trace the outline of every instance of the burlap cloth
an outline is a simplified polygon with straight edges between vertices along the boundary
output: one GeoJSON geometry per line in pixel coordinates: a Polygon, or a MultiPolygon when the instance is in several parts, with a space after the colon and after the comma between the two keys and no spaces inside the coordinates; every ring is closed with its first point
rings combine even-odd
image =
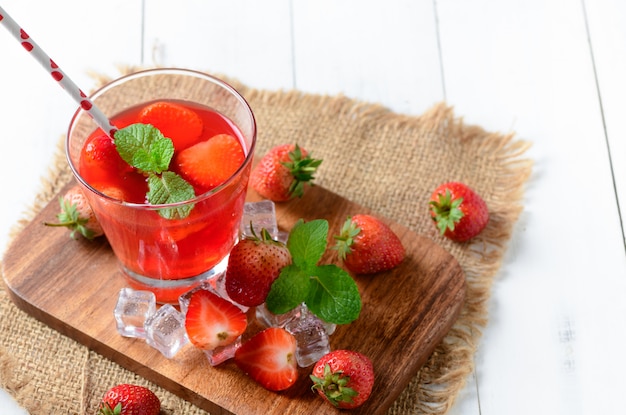
{"type": "MultiPolygon", "coordinates": [[[[258,154],[262,154],[274,145],[295,141],[324,161],[316,178],[318,184],[433,239],[457,258],[466,273],[467,283],[467,298],[457,322],[422,369],[389,410],[389,414],[443,414],[449,409],[473,370],[473,358],[488,316],[488,305],[492,284],[499,271],[505,250],[521,210],[524,186],[530,174],[532,163],[524,156],[529,144],[511,134],[491,133],[477,126],[465,125],[446,104],[437,104],[421,116],[400,115],[378,105],[356,101],[343,96],[322,96],[290,91],[271,91],[251,89],[231,79],[231,83],[246,97],[254,111],[258,122],[258,154]],[[439,236],[427,214],[428,197],[436,185],[449,180],[459,180],[467,183],[483,196],[490,210],[491,218],[486,230],[471,244],[452,243],[439,236]]],[[[0,386],[5,388],[32,414],[93,414],[103,393],[116,383],[131,382],[149,386],[162,400],[164,414],[205,414],[205,412],[42,324],[14,306],[2,285],[0,289],[0,386]]],[[[59,149],[32,207],[15,227],[15,233],[46,204],[71,177],[60,144],[59,149]]]]}

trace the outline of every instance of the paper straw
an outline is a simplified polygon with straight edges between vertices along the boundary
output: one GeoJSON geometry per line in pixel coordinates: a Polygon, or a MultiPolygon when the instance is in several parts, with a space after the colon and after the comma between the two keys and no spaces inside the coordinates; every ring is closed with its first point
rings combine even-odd
{"type": "Polygon", "coordinates": [[[52,77],[74,100],[78,105],[90,115],[98,126],[112,137],[117,129],[104,114],[93,103],[83,92],[64,72],[11,17],[5,11],[0,5],[0,25],[4,24],[9,32],[19,41],[26,51],[30,53],[48,72],[52,77]]]}

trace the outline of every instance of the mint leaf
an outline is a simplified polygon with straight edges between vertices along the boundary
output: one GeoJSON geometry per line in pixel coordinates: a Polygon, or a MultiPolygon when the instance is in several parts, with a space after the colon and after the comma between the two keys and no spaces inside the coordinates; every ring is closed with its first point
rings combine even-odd
{"type": "MultiPolygon", "coordinates": [[[[194,187],[176,173],[168,171],[169,165],[174,154],[174,147],[171,139],[167,138],[154,126],[147,124],[136,123],[119,130],[114,134],[114,141],[118,152],[124,161],[148,176],[148,192],[146,196],[148,203],[156,205],[177,203],[192,200],[195,196],[194,187]]],[[[170,208],[160,209],[158,214],[167,219],[181,219],[187,217],[194,205],[192,203],[170,208]]]]}
{"type": "Polygon", "coordinates": [[[337,324],[347,324],[357,319],[360,313],[362,306],[361,300],[357,285],[352,278],[347,272],[333,264],[329,265],[316,267],[316,275],[311,278],[310,290],[307,298],[305,302],[310,311],[325,321],[337,324]]]}
{"type": "Polygon", "coordinates": [[[327,238],[329,226],[328,221],[321,219],[306,222],[299,220],[290,233],[287,246],[292,256],[293,263],[299,267],[304,269],[316,266],[320,260],[326,249],[327,243],[327,238]]]}
{"type": "Polygon", "coordinates": [[[319,219],[305,223],[302,219],[298,221],[291,231],[287,244],[292,257],[292,264],[283,268],[279,276],[273,283],[266,299],[266,306],[273,314],[284,314],[304,302],[310,311],[326,322],[338,324],[347,324],[358,318],[362,307],[360,295],[356,283],[348,273],[334,264],[317,266],[326,249],[329,226],[327,220],[319,219]]]}
{"type": "Polygon", "coordinates": [[[309,275],[294,264],[292,264],[283,268],[278,278],[273,282],[271,290],[266,299],[266,306],[268,310],[275,314],[281,314],[286,313],[305,301],[310,291],[310,285],[311,281],[309,275]]]}
{"type": "Polygon", "coordinates": [[[144,172],[160,174],[162,172],[167,170],[174,153],[174,147],[172,141],[164,136],[159,130],[151,125],[145,124],[133,124],[119,130],[115,134],[115,141],[116,147],[122,159],[132,166],[144,172]]]}
{"type": "MultiPolygon", "coordinates": [[[[177,173],[166,171],[160,175],[150,174],[148,178],[148,184],[149,190],[147,194],[147,199],[150,204],[168,204],[182,202],[189,200],[195,197],[195,193],[193,187],[181,177],[177,173]]],[[[186,204],[180,206],[169,208],[159,210],[159,214],[166,219],[181,219],[187,217],[193,207],[193,204],[186,204]]]]}

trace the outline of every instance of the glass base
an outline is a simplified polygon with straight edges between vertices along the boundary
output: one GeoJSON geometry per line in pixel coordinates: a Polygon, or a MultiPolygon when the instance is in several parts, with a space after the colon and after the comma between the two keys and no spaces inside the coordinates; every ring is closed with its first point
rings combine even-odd
{"type": "Polygon", "coordinates": [[[226,269],[228,261],[228,255],[214,267],[200,274],[186,278],[170,280],[157,279],[144,276],[134,272],[121,265],[122,273],[130,287],[136,290],[150,291],[155,294],[157,303],[162,304],[178,304],[178,298],[183,294],[199,286],[203,283],[222,274],[226,269]]]}

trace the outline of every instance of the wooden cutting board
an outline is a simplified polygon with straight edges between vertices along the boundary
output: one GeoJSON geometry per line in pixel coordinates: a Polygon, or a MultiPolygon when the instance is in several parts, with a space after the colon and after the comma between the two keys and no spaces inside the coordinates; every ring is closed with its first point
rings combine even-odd
{"type": "MultiPolygon", "coordinates": [[[[309,370],[303,369],[298,383],[285,392],[276,393],[265,390],[240,372],[231,361],[212,368],[200,351],[188,345],[170,361],[141,340],[126,338],[117,334],[113,314],[118,292],[124,285],[116,260],[105,238],[95,241],[71,240],[66,229],[45,227],[42,222],[54,220],[58,210],[57,197],[14,239],[3,259],[3,274],[9,294],[18,307],[55,329],[136,373],[213,414],[261,415],[308,414],[335,414],[340,411],[325,403],[310,390],[309,370]]],[[[457,261],[446,251],[429,239],[414,233],[401,225],[386,221],[401,239],[407,251],[406,260],[395,270],[374,276],[355,276],[363,301],[363,308],[359,319],[348,325],[338,327],[331,337],[331,349],[349,348],[364,353],[373,361],[376,377],[372,395],[365,405],[351,412],[355,414],[384,414],[425,362],[456,320],[465,297],[465,276],[457,261]]],[[[319,186],[310,187],[303,198],[276,205],[278,225],[283,230],[290,230],[298,219],[328,219],[330,227],[329,241],[350,214],[371,212],[319,186]]],[[[321,263],[339,263],[335,251],[329,250],[321,263]]],[[[248,201],[260,200],[254,191],[248,191],[248,201]]]]}

